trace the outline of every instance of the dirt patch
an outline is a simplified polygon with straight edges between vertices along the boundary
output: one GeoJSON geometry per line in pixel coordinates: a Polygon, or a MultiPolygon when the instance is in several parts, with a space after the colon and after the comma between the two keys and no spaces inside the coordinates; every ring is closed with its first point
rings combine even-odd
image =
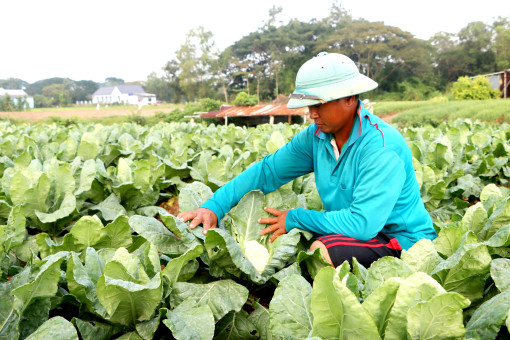
{"type": "Polygon", "coordinates": [[[380,118],[384,121],[391,124],[393,119],[394,118],[400,114],[400,112],[395,112],[397,113],[392,113],[384,116],[380,118]]]}
{"type": "Polygon", "coordinates": [[[94,108],[75,108],[62,110],[46,111],[11,112],[0,112],[0,118],[8,118],[24,120],[31,122],[51,117],[70,118],[76,117],[77,118],[102,118],[114,116],[128,116],[134,114],[139,114],[142,116],[152,116],[159,112],[169,113],[174,109],[166,108],[160,108],[152,106],[146,106],[139,110],[137,107],[125,108],[101,108],[98,110],[94,108]]]}

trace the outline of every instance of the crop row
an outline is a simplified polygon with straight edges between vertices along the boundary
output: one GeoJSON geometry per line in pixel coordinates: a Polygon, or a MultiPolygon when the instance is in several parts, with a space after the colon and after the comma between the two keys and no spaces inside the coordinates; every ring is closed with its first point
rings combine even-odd
{"type": "Polygon", "coordinates": [[[355,262],[332,269],[317,252],[306,251],[313,235],[296,229],[271,243],[257,233],[263,227],[254,221],[265,214],[263,207],[323,209],[312,174],[297,179],[272,193],[250,192],[221,220],[220,227],[203,235],[200,228],[192,229],[159,206],[178,201],[179,211],[194,209],[211,196],[214,191],[256,161],[280,147],[303,127],[282,125],[249,128],[172,124],[144,127],[134,124],[57,126],[12,125],[2,122],[0,138],[0,224],[0,337],[41,339],[51,337],[94,339],[125,338],[160,339],[172,334],[176,339],[203,338],[382,338],[387,339],[460,337],[490,339],[508,331],[510,307],[510,209],[509,188],[510,126],[495,126],[461,120],[434,128],[428,126],[401,130],[413,151],[415,169],[423,198],[439,235],[435,241],[420,241],[399,258],[382,258],[367,269],[355,262]]]}

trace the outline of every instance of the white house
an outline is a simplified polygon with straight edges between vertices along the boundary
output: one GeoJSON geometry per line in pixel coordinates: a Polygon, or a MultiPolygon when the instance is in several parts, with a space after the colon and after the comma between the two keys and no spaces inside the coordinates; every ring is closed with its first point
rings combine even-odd
{"type": "Polygon", "coordinates": [[[0,88],[0,99],[3,99],[6,95],[10,98],[14,105],[18,105],[18,101],[23,100],[25,101],[25,108],[27,107],[33,109],[34,107],[34,98],[29,96],[28,95],[24,90],[15,89],[13,90],[0,88]]]}
{"type": "Polygon", "coordinates": [[[117,86],[102,87],[92,94],[92,102],[95,104],[109,104],[118,103],[134,105],[147,105],[156,104],[156,95],[147,93],[141,85],[115,85],[117,86]]]}

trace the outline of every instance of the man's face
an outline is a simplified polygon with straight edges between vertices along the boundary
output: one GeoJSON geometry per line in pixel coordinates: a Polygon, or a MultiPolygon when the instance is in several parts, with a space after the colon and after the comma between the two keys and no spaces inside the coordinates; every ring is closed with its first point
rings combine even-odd
{"type": "Polygon", "coordinates": [[[335,134],[340,133],[350,133],[354,119],[354,114],[357,107],[357,102],[355,97],[347,97],[325,103],[309,107],[310,114],[310,118],[314,120],[318,127],[325,133],[335,134]]]}

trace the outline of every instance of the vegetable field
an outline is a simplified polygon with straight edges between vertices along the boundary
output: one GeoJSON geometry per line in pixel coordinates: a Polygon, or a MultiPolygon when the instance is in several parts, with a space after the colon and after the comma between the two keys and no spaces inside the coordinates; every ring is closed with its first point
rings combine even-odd
{"type": "Polygon", "coordinates": [[[307,251],[314,235],[296,229],[270,243],[267,236],[260,237],[257,219],[266,216],[263,207],[323,209],[312,174],[296,179],[273,193],[249,192],[226,216],[219,227],[203,234],[200,226],[192,230],[170,213],[197,208],[221,186],[265,155],[273,152],[304,127],[296,125],[266,125],[250,128],[164,123],[149,127],[128,123],[106,126],[98,124],[58,125],[15,125],[0,121],[0,339],[367,339],[492,339],[509,337],[510,317],[510,125],[487,125],[465,119],[433,126],[401,129],[413,153],[416,173],[425,205],[432,217],[439,237],[434,241],[422,240],[398,258],[382,258],[367,269],[355,261],[333,269],[318,253],[307,251]]]}

